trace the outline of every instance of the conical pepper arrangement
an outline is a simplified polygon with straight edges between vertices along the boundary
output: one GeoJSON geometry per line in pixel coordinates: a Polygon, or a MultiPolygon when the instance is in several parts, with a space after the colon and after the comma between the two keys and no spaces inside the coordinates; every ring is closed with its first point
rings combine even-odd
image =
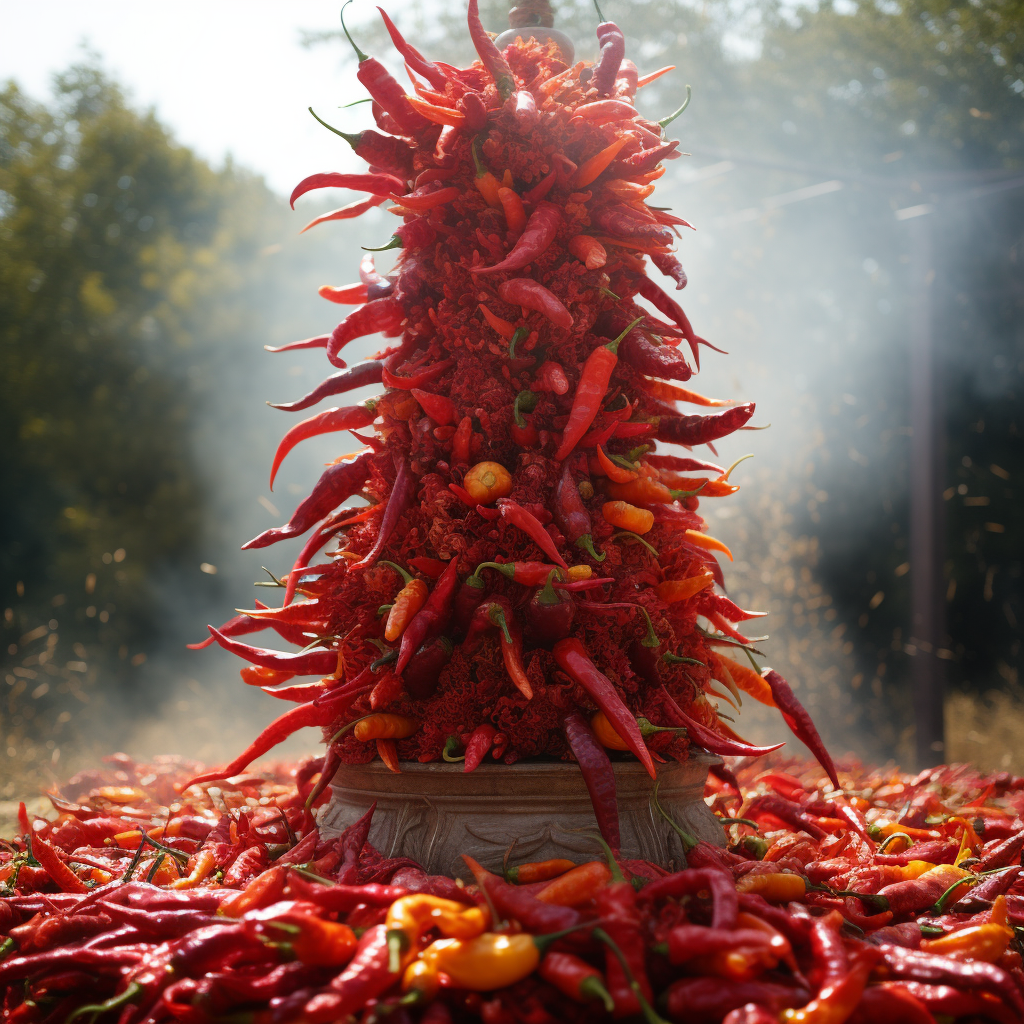
{"type": "Polygon", "coordinates": [[[654,777],[658,759],[685,759],[690,743],[723,754],[764,754],[732,732],[709,697],[739,705],[741,693],[778,709],[835,781],[835,770],[809,717],[778,673],[757,671],[738,623],[755,616],[727,599],[718,555],[732,556],[707,530],[698,503],[734,493],[729,472],[691,452],[747,425],[755,405],[715,402],[681,386],[698,369],[702,344],[679,303],[647,275],[648,261],[682,290],[687,278],[671,247],[686,221],[650,200],[679,144],[665,136],[674,114],[657,123],[638,114],[636,92],[667,69],[643,76],[626,56],[622,32],[609,21],[598,26],[599,61],[569,64],[555,42],[518,38],[501,52],[483,29],[473,0],[467,20],[480,59],[465,69],[426,60],[383,15],[413,84],[411,93],[356,46],[359,79],[370,94],[377,129],[343,136],[370,167],[362,174],[320,173],[299,182],[290,199],[324,187],[351,189],[366,196],[311,223],[343,221],[384,203],[395,216],[395,271],[382,277],[367,252],[356,284],[320,289],[325,299],[355,307],[330,333],[281,348],[323,348],[335,372],[304,398],[278,407],[297,412],[366,385],[382,385],[376,398],[315,413],[288,430],[274,459],[271,479],[292,447],[311,436],[348,430],[366,446],[330,465],[284,526],[268,530],[244,546],[262,549],[287,538],[307,536],[276,608],[259,605],[211,631],[211,639],[247,660],[243,680],[294,704],[228,767],[200,779],[230,778],[300,727],[320,726],[328,743],[320,789],[344,763],[458,760],[470,771],[486,759],[511,764],[522,758],[575,759],[584,773],[604,837],[618,847],[610,749],[637,758],[654,777]],[[378,333],[390,341],[376,356],[347,367],[343,350],[355,339],[378,333]],[[251,647],[235,637],[271,627],[298,652],[251,647]],[[369,506],[345,505],[359,495],[369,506]]]}

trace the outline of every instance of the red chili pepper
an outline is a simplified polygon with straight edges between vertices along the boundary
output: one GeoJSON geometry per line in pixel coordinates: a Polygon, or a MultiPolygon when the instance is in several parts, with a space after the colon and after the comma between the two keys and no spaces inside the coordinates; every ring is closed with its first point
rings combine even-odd
{"type": "Polygon", "coordinates": [[[460,189],[453,186],[438,189],[429,185],[410,193],[400,196],[392,193],[389,198],[393,201],[406,209],[421,213],[425,212],[452,201],[461,194],[460,189]]]}
{"type": "Polygon", "coordinates": [[[561,329],[570,330],[573,324],[573,319],[564,305],[549,289],[531,278],[513,278],[503,282],[498,289],[499,296],[507,303],[540,312],[561,329]]]}
{"type": "Polygon", "coordinates": [[[452,364],[452,360],[448,359],[431,364],[424,369],[410,376],[400,376],[393,372],[389,367],[385,366],[382,372],[382,381],[386,387],[401,390],[412,390],[432,381],[445,372],[452,364]]]}
{"type": "Polygon", "coordinates": [[[638,321],[634,321],[613,340],[594,349],[588,357],[583,367],[561,443],[554,456],[555,460],[564,461],[586,433],[596,417],[601,404],[606,396],[612,373],[618,361],[617,351],[620,343],[638,321]]]}
{"type": "Polygon", "coordinates": [[[458,411],[453,401],[446,396],[430,393],[418,388],[409,388],[410,392],[430,418],[440,425],[452,425],[459,421],[458,411]]]}
{"type": "Polygon", "coordinates": [[[490,723],[483,723],[475,728],[465,745],[465,758],[463,772],[469,772],[475,770],[490,749],[496,735],[496,729],[490,723]]]}
{"type": "Polygon", "coordinates": [[[615,1016],[635,1016],[641,1013],[643,1005],[649,1006],[654,1001],[652,989],[647,975],[644,924],[637,902],[637,894],[631,883],[626,881],[612,853],[608,850],[608,865],[611,872],[611,881],[594,893],[594,904],[600,918],[601,929],[612,935],[619,950],[610,949],[606,952],[605,971],[607,986],[615,1007],[615,1016]]]}
{"type": "Polygon", "coordinates": [[[284,344],[280,346],[263,346],[267,352],[277,353],[288,351],[303,350],[315,348],[325,348],[330,339],[330,335],[323,335],[284,344]]]}
{"type": "Polygon", "coordinates": [[[455,588],[458,582],[457,566],[458,560],[457,555],[449,562],[448,566],[436,583],[425,603],[403,632],[398,657],[395,668],[396,674],[401,675],[413,656],[425,641],[440,634],[450,619],[455,588]]]}
{"type": "Polygon", "coordinates": [[[532,514],[516,502],[507,498],[500,498],[496,503],[497,509],[504,521],[518,528],[527,534],[548,557],[563,569],[568,569],[568,565],[559,553],[552,537],[532,514]]]}
{"type": "Polygon", "coordinates": [[[387,504],[372,547],[368,553],[349,567],[349,571],[367,568],[375,563],[383,552],[403,515],[414,499],[419,485],[419,479],[411,470],[405,456],[397,456],[396,461],[396,475],[389,495],[387,504]]]}
{"type": "Polygon", "coordinates": [[[700,366],[699,353],[699,342],[704,339],[699,339],[694,332],[689,320],[679,304],[668,295],[654,282],[645,276],[640,276],[636,281],[640,294],[678,325],[691,348],[698,370],[700,366]]]}
{"type": "Polygon", "coordinates": [[[667,989],[666,1002],[669,1016],[676,1021],[685,1021],[690,1024],[719,1024],[729,1012],[750,1003],[765,1007],[777,1015],[782,1009],[802,1006],[809,1000],[810,994],[805,988],[776,982],[756,981],[737,982],[733,979],[707,977],[683,979],[675,982],[667,989]]]}
{"type": "Polygon", "coordinates": [[[582,643],[577,638],[567,638],[555,645],[553,652],[557,665],[576,682],[583,687],[605,715],[636,757],[643,763],[652,778],[656,778],[656,770],[635,718],[623,702],[614,685],[593,663],[582,643]]]}
{"type": "Polygon", "coordinates": [[[362,281],[352,284],[338,287],[326,285],[319,286],[318,293],[321,297],[337,304],[362,304],[368,300],[368,292],[367,287],[362,281]]]}
{"type": "Polygon", "coordinates": [[[731,739],[702,725],[683,712],[662,686],[662,693],[675,725],[685,728],[692,742],[713,753],[740,756],[760,756],[780,748],[784,743],[775,744],[770,746],[757,746],[731,739]]]}
{"type": "Polygon", "coordinates": [[[687,274],[678,259],[673,254],[657,253],[651,253],[651,260],[661,273],[675,281],[677,290],[684,288],[688,282],[687,274]]]}
{"type": "Polygon", "coordinates": [[[774,701],[794,735],[808,747],[825,770],[836,789],[840,788],[835,766],[810,716],[796,697],[786,680],[773,670],[769,669],[762,674],[771,688],[774,701]]]}
{"type": "Polygon", "coordinates": [[[538,182],[539,183],[522,195],[523,201],[528,204],[538,203],[548,194],[555,183],[557,178],[557,172],[553,170],[538,182]]]}
{"type": "Polygon", "coordinates": [[[597,740],[582,714],[574,709],[564,717],[563,726],[567,741],[579,766],[589,793],[596,820],[601,834],[612,849],[617,851],[621,848],[620,828],[614,772],[606,750],[597,740]]]}
{"type": "MultiPolygon", "coordinates": [[[[493,562],[483,562],[478,565],[470,579],[481,579],[481,571],[486,568],[491,568],[499,572],[511,581],[528,586],[541,586],[547,581],[549,574],[553,571],[558,571],[558,567],[543,562],[523,561],[501,563],[493,562]]],[[[483,588],[482,579],[479,588],[483,588]]]]}
{"type": "Polygon", "coordinates": [[[349,143],[356,155],[368,163],[375,173],[390,173],[401,179],[408,179],[412,173],[413,149],[403,140],[371,130],[366,130],[356,133],[346,133],[332,126],[322,119],[309,107],[309,111],[320,124],[349,143]]]}
{"type": "Polygon", "coordinates": [[[597,29],[597,37],[600,48],[600,55],[590,83],[599,95],[608,95],[614,87],[625,53],[625,40],[621,29],[614,22],[602,22],[597,29]]]}
{"type": "Polygon", "coordinates": [[[470,0],[468,10],[468,26],[471,39],[480,58],[495,84],[501,101],[507,100],[516,90],[516,82],[512,70],[483,26],[479,15],[478,0],[470,0]]]}
{"type": "Polygon", "coordinates": [[[382,383],[383,361],[374,359],[361,361],[354,366],[333,374],[302,398],[290,403],[267,403],[273,408],[285,411],[301,411],[319,402],[325,398],[350,391],[364,386],[382,383]]]}
{"type": "MultiPolygon", "coordinates": [[[[477,274],[488,274],[522,269],[546,251],[554,241],[562,221],[562,213],[558,206],[546,201],[541,201],[536,206],[514,247],[502,261],[493,266],[473,270],[477,274]]],[[[514,301],[502,295],[506,301],[514,301]]]]}
{"type": "Polygon", "coordinates": [[[290,709],[267,726],[245,750],[223,769],[205,773],[191,779],[185,787],[229,778],[240,773],[255,760],[261,757],[301,728],[329,725],[357,695],[346,688],[330,691],[315,699],[290,709]]]}
{"type": "Polygon", "coordinates": [[[371,425],[375,419],[378,397],[365,400],[356,406],[333,408],[314,415],[290,428],[282,438],[275,453],[270,474],[270,490],[272,491],[277,472],[285,457],[298,443],[309,438],[327,433],[361,428],[371,425]]]}
{"type": "Polygon", "coordinates": [[[1004,867],[1018,859],[1022,849],[1024,849],[1024,828],[994,846],[985,848],[980,857],[976,870],[981,872],[1004,867]]]}
{"type": "Polygon", "coordinates": [[[638,240],[658,245],[670,245],[674,239],[671,229],[659,224],[655,220],[644,217],[631,207],[623,205],[608,205],[591,212],[591,223],[609,236],[630,240],[638,240]]]}
{"type": "Polygon", "coordinates": [[[335,172],[325,172],[311,175],[305,178],[294,188],[290,198],[290,204],[293,209],[295,200],[310,191],[322,188],[345,188],[373,193],[375,199],[379,195],[383,197],[396,190],[401,191],[406,187],[404,181],[389,173],[351,174],[335,172]]]}
{"type": "Polygon", "coordinates": [[[304,533],[339,505],[361,489],[369,476],[371,453],[365,453],[354,460],[329,467],[320,478],[308,497],[298,506],[286,526],[274,528],[265,531],[242,546],[243,550],[261,548],[304,533]]]}
{"type": "Polygon", "coordinates": [[[309,222],[299,233],[303,233],[313,227],[326,222],[351,219],[357,217],[371,209],[382,204],[387,199],[386,195],[373,195],[367,199],[354,202],[343,207],[318,216],[309,222]]]}
{"type": "Polygon", "coordinates": [[[659,144],[647,149],[641,150],[615,162],[612,166],[613,173],[619,178],[633,178],[651,171],[677,149],[679,145],[678,140],[659,144]]]}
{"type": "Polygon", "coordinates": [[[671,380],[688,380],[692,375],[692,371],[687,362],[676,348],[667,345],[655,346],[639,330],[634,330],[624,340],[621,346],[621,359],[639,373],[671,380]]]}
{"type": "Polygon", "coordinates": [[[617,99],[600,100],[581,105],[575,108],[574,116],[598,124],[602,124],[625,120],[630,120],[638,116],[638,112],[632,104],[626,101],[617,99]]]}
{"type": "Polygon", "coordinates": [[[440,69],[437,65],[427,59],[414,47],[406,41],[397,27],[384,9],[378,6],[378,10],[382,17],[395,47],[412,70],[426,79],[435,90],[443,93],[449,83],[449,79],[440,69]]]}
{"type": "Polygon", "coordinates": [[[756,820],[760,812],[772,815],[798,831],[803,831],[812,838],[820,842],[828,834],[814,822],[812,815],[805,811],[797,804],[780,796],[770,795],[763,795],[755,798],[744,814],[756,820]]]}
{"type": "Polygon", "coordinates": [[[344,21],[344,12],[347,2],[342,6],[341,17],[342,27],[358,58],[357,77],[383,111],[392,118],[399,129],[398,134],[413,136],[429,127],[431,123],[413,109],[401,85],[396,81],[379,61],[363,53],[355,43],[348,31],[344,21]]]}
{"type": "Polygon", "coordinates": [[[603,1003],[606,1013],[612,1013],[615,1004],[605,986],[600,972],[581,958],[569,953],[554,951],[548,951],[538,969],[539,976],[567,996],[577,1002],[587,1004],[596,1001],[603,1003]]]}
{"type": "Polygon", "coordinates": [[[71,892],[84,893],[89,891],[89,887],[64,863],[56,849],[47,842],[39,832],[29,832],[31,853],[62,892],[71,892]]]}
{"type": "Polygon", "coordinates": [[[524,609],[524,618],[527,624],[531,640],[545,646],[549,646],[569,635],[575,616],[575,603],[569,596],[560,596],[552,584],[552,580],[558,573],[557,568],[552,567],[544,586],[536,591],[524,609]]]}
{"type": "Polygon", "coordinates": [[[741,427],[750,419],[755,409],[755,403],[745,403],[718,413],[704,416],[694,415],[660,416],[656,432],[657,439],[669,443],[691,445],[705,444],[729,435],[741,427]]]}
{"type": "Polygon", "coordinates": [[[345,366],[339,355],[340,351],[351,341],[375,333],[386,333],[396,331],[401,325],[405,317],[405,312],[400,302],[393,296],[372,300],[349,314],[333,331],[327,346],[327,357],[333,365],[345,366]]]}

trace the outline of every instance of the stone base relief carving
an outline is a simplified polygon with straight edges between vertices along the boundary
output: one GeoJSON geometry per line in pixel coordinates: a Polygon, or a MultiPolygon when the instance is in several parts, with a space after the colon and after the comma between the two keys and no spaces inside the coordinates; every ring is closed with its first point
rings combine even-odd
{"type": "MultiPolygon", "coordinates": [[[[515,841],[514,863],[563,857],[578,860],[601,855],[598,844],[576,830],[598,832],[582,774],[574,764],[521,762],[513,765],[483,765],[466,774],[459,764],[403,763],[401,774],[392,773],[378,760],[365,765],[343,766],[332,786],[332,798],[319,816],[322,837],[335,837],[377,803],[369,840],[384,857],[408,856],[420,862],[429,873],[468,878],[461,854],[468,854],[490,869],[500,869],[506,849],[515,841]]],[[[653,807],[654,782],[639,763],[615,763],[623,857],[648,860],[671,869],[685,866],[684,846],[678,834],[653,807]]],[[[702,798],[709,766],[720,759],[701,751],[694,751],[686,762],[660,765],[658,798],[662,807],[685,832],[719,846],[726,844],[723,829],[702,798]]]]}

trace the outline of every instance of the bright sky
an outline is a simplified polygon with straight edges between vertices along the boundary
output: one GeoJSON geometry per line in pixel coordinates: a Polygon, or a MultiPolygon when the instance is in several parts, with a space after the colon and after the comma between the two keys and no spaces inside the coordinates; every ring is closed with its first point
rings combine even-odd
{"type": "MultiPolygon", "coordinates": [[[[368,126],[367,107],[342,112],[338,106],[366,94],[355,80],[352,63],[343,68],[339,48],[323,44],[308,50],[300,45],[301,30],[334,29],[338,24],[339,0],[177,0],[173,5],[145,0],[0,0],[0,81],[13,77],[33,98],[46,98],[53,74],[81,57],[83,41],[101,55],[103,66],[130,90],[136,105],[155,107],[159,116],[183,142],[218,164],[228,152],[240,163],[265,175],[272,188],[284,193],[310,172],[341,168],[339,140],[314,122],[305,109],[312,105],[324,119],[347,131],[368,126]]],[[[367,0],[352,7],[353,25],[377,13],[367,0]]],[[[391,3],[392,14],[403,4],[391,3]]]]}

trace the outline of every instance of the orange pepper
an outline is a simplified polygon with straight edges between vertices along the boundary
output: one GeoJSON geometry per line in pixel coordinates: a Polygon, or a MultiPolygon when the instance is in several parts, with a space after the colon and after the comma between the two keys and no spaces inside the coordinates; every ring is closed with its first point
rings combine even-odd
{"type": "Polygon", "coordinates": [[[685,539],[696,546],[706,550],[719,551],[723,553],[728,557],[730,561],[733,561],[733,556],[729,548],[721,541],[705,533],[696,530],[688,529],[685,532],[685,539]]]}
{"type": "Polygon", "coordinates": [[[806,885],[802,876],[786,872],[760,874],[746,874],[736,881],[737,892],[757,894],[770,902],[784,903],[802,899],[806,893],[806,885]]]}
{"type": "Polygon", "coordinates": [[[353,733],[356,739],[362,742],[379,739],[404,739],[414,734],[421,727],[419,720],[406,716],[386,713],[379,713],[366,716],[354,723],[353,733]]]}
{"type": "Polygon", "coordinates": [[[604,519],[613,526],[641,535],[648,533],[654,526],[654,514],[648,510],[638,508],[624,501],[617,500],[604,503],[602,507],[602,514],[604,519]]]}
{"type": "Polygon", "coordinates": [[[400,637],[408,624],[426,601],[429,593],[426,583],[422,580],[415,578],[400,566],[393,562],[382,560],[377,564],[389,566],[401,574],[405,584],[395,598],[389,613],[385,629],[385,639],[392,643],[400,637]]]}
{"type": "Polygon", "coordinates": [[[597,890],[608,884],[612,873],[603,861],[592,861],[580,865],[561,875],[535,894],[536,898],[543,902],[560,906],[575,906],[589,901],[597,890]]]}
{"type": "MultiPolygon", "coordinates": [[[[598,462],[605,475],[614,483],[623,484],[638,480],[639,474],[635,471],[624,467],[615,463],[605,452],[602,446],[598,445],[596,449],[598,462]]],[[[616,497],[626,497],[623,495],[612,495],[616,497]]]]}
{"type": "Polygon", "coordinates": [[[661,380],[644,377],[641,383],[643,390],[654,397],[660,398],[668,401],[681,401],[705,407],[715,407],[726,406],[736,404],[731,400],[721,400],[709,398],[695,392],[661,380]]]}
{"type": "Polygon", "coordinates": [[[764,679],[750,668],[723,655],[715,653],[711,655],[713,665],[721,666],[738,688],[752,697],[757,701],[771,707],[775,706],[770,687],[764,679]]]}
{"type": "Polygon", "coordinates": [[[247,685],[262,686],[275,685],[288,680],[294,677],[294,673],[276,669],[250,665],[243,667],[240,671],[241,678],[247,685]]]}
{"type": "Polygon", "coordinates": [[[498,499],[509,495],[512,490],[512,478],[507,469],[499,463],[491,461],[476,463],[466,474],[462,485],[477,504],[490,505],[498,499]]]}
{"type": "Polygon", "coordinates": [[[194,888],[210,874],[215,870],[217,866],[214,854],[210,850],[199,850],[190,873],[187,877],[177,878],[169,883],[168,887],[172,889],[189,889],[194,888]]]}
{"type": "Polygon", "coordinates": [[[515,233],[521,233],[526,223],[527,218],[524,205],[519,195],[511,188],[502,186],[498,191],[498,197],[501,203],[509,230],[515,233]]]}
{"type": "Polygon", "coordinates": [[[250,910],[269,905],[279,900],[284,889],[289,868],[283,865],[274,865],[255,877],[245,888],[229,897],[220,904],[218,914],[237,919],[250,910]]]}
{"type": "Polygon", "coordinates": [[[376,739],[376,745],[377,751],[382,761],[390,771],[397,773],[401,773],[395,740],[391,739],[376,739]]]}
{"type": "Polygon", "coordinates": [[[578,168],[573,180],[573,188],[578,189],[582,188],[596,180],[608,167],[623,147],[631,139],[628,135],[623,135],[582,163],[578,168]]]}
{"type": "Polygon", "coordinates": [[[607,264],[607,252],[603,245],[591,236],[584,234],[579,234],[572,237],[567,245],[571,254],[583,263],[590,270],[597,269],[607,264]]]}
{"type": "Polygon", "coordinates": [[[714,585],[714,577],[710,570],[705,568],[697,575],[683,579],[662,581],[657,587],[658,596],[667,603],[672,603],[689,599],[701,591],[714,585]]]}
{"type": "Polygon", "coordinates": [[[617,750],[629,750],[628,746],[612,725],[603,712],[598,712],[590,719],[590,726],[596,738],[605,748],[617,750]]]}
{"type": "Polygon", "coordinates": [[[436,124],[460,127],[465,121],[465,115],[461,112],[448,107],[440,106],[430,103],[416,96],[406,95],[406,98],[416,111],[423,115],[428,120],[436,124]]]}
{"type": "Polygon", "coordinates": [[[505,873],[507,880],[515,884],[528,884],[546,881],[556,878],[576,868],[576,863],[565,859],[553,859],[548,861],[526,863],[509,868],[505,873]]]}
{"type": "Polygon", "coordinates": [[[573,582],[588,579],[593,576],[593,570],[591,566],[584,564],[578,564],[569,567],[567,575],[569,582],[573,582]]]}
{"type": "Polygon", "coordinates": [[[663,482],[672,488],[687,491],[698,491],[697,497],[702,498],[722,497],[731,495],[740,489],[739,485],[731,484],[722,478],[710,479],[695,477],[686,477],[666,471],[662,471],[661,476],[663,482]]]}

